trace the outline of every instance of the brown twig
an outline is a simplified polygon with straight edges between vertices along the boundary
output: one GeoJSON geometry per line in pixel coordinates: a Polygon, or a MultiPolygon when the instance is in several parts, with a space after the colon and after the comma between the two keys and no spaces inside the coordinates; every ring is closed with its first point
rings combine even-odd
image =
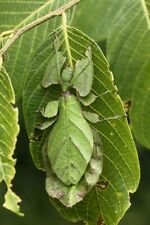
{"type": "Polygon", "coordinates": [[[67,10],[71,8],[75,5],[81,1],[79,0],[71,0],[70,2],[55,10],[45,15],[30,23],[21,28],[16,30],[14,29],[12,36],[6,43],[2,49],[0,51],[0,56],[2,56],[12,45],[21,35],[35,27],[40,24],[45,22],[51,18],[56,17],[54,16],[59,16],[67,10]]]}

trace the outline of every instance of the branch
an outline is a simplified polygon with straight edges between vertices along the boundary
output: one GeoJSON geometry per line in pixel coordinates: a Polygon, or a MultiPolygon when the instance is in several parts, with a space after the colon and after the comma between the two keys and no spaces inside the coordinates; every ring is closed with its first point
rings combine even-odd
{"type": "MultiPolygon", "coordinates": [[[[81,1],[79,0],[71,0],[70,2],[55,10],[45,15],[30,23],[21,28],[16,30],[14,28],[13,34],[12,36],[0,51],[0,56],[2,56],[13,44],[21,35],[35,27],[40,24],[45,22],[51,18],[53,18],[53,17],[62,15],[65,11],[69,9],[81,1]]],[[[12,31],[11,32],[12,34],[12,31]]]]}

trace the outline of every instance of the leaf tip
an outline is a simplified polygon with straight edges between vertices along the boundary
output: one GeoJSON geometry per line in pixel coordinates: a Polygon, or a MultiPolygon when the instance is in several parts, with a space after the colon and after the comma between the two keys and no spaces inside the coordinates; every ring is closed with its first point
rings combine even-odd
{"type": "Polygon", "coordinates": [[[20,208],[21,207],[17,204],[21,202],[21,201],[20,197],[15,194],[9,187],[5,195],[5,201],[3,205],[3,207],[4,207],[9,210],[10,210],[20,216],[25,216],[23,215],[25,214],[21,213],[20,208]]]}

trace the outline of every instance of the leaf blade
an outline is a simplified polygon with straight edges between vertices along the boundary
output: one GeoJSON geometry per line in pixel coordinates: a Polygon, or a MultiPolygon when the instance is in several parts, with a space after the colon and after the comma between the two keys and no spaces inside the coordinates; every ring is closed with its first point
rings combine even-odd
{"type": "Polygon", "coordinates": [[[110,35],[108,39],[108,58],[112,69],[115,75],[115,79],[121,96],[124,101],[131,101],[131,109],[129,113],[129,117],[133,133],[138,142],[149,149],[150,147],[150,130],[148,124],[150,123],[149,112],[150,112],[149,107],[149,92],[150,78],[149,73],[150,63],[150,56],[149,52],[150,48],[150,18],[149,14],[150,10],[148,6],[148,1],[137,1],[133,0],[131,1],[126,1],[122,6],[114,21],[110,35]],[[122,15],[120,20],[118,19],[120,15],[122,15]],[[132,13],[136,10],[136,14],[132,13]],[[118,34],[116,37],[116,33],[118,34]]]}
{"type": "MultiPolygon", "coordinates": [[[[96,43],[80,31],[68,26],[67,28],[73,63],[75,64],[76,60],[82,59],[88,46],[92,46],[92,57],[94,65],[94,75],[95,73],[92,89],[93,94],[97,96],[96,100],[87,109],[91,112],[98,113],[100,120],[100,122],[94,125],[94,128],[98,131],[102,141],[104,149],[104,168],[99,181],[105,181],[109,184],[106,187],[105,192],[98,188],[97,187],[86,196],[82,203],[80,203],[71,209],[67,209],[57,202],[52,200],[58,210],[67,218],[72,221],[83,220],[87,222],[91,225],[95,224],[99,218],[102,218],[106,224],[110,225],[118,223],[130,205],[129,200],[129,192],[134,192],[138,186],[139,180],[139,167],[137,155],[131,134],[126,120],[124,116],[123,106],[119,97],[115,92],[116,88],[113,83],[113,79],[112,74],[109,70],[109,65],[96,43]]],[[[53,49],[49,56],[46,52],[50,52],[50,48],[46,48],[46,42],[49,43],[54,41],[51,35],[38,51],[45,57],[45,61],[43,63],[43,57],[37,56],[32,65],[30,73],[32,76],[28,82],[26,89],[24,101],[24,110],[29,137],[34,130],[35,122],[39,119],[38,115],[32,114],[41,105],[46,104],[47,100],[57,99],[60,94],[60,90],[58,87],[57,91],[51,87],[46,90],[42,90],[40,84],[44,70],[48,61],[53,55],[53,49]],[[37,73],[33,73],[36,66],[42,64],[42,68],[38,68],[37,73]],[[37,84],[33,86],[32,79],[37,80],[37,84]],[[27,115],[33,115],[30,117],[27,115]]],[[[44,142],[43,139],[48,134],[44,133],[42,140],[38,142],[38,150],[33,152],[34,147],[32,144],[32,154],[36,160],[38,166],[40,149],[44,142]]],[[[61,28],[56,31],[55,34],[62,44],[62,50],[64,55],[67,55],[65,45],[63,41],[62,32],[61,28]]]]}
{"type": "Polygon", "coordinates": [[[105,40],[108,36],[109,34],[110,28],[112,25],[113,20],[116,14],[120,9],[121,5],[125,2],[121,0],[120,1],[116,0],[113,1],[113,4],[111,0],[99,0],[95,8],[95,2],[91,0],[82,0],[79,5],[76,9],[74,18],[73,19],[73,26],[81,30],[98,42],[101,41],[105,40]],[[94,24],[93,26],[93,22],[94,20],[94,24]]]}
{"type": "Polygon", "coordinates": [[[11,182],[14,177],[15,173],[15,161],[12,157],[15,148],[16,140],[19,131],[18,120],[18,110],[12,106],[12,102],[14,105],[15,99],[15,98],[12,86],[9,78],[7,74],[5,69],[2,66],[0,73],[0,116],[1,114],[0,121],[0,182],[4,181],[6,184],[7,188],[7,192],[5,195],[5,202],[3,206],[19,215],[23,215],[20,211],[19,205],[17,204],[21,201],[20,199],[16,194],[12,192],[11,187],[12,186],[11,182]]]}

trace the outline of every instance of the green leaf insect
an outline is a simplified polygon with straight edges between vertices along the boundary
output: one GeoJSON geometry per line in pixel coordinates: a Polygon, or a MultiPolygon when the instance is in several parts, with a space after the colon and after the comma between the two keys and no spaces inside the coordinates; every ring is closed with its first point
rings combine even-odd
{"type": "Polygon", "coordinates": [[[85,53],[85,57],[77,61],[74,68],[70,68],[67,63],[66,60],[61,51],[56,51],[56,53],[49,63],[45,71],[42,82],[43,87],[47,88],[53,84],[57,84],[61,85],[62,93],[58,100],[49,102],[45,108],[41,110],[42,115],[49,120],[37,127],[43,130],[53,125],[44,148],[44,154],[43,156],[45,164],[45,168],[47,173],[46,188],[48,193],[51,197],[59,199],[66,207],[71,207],[84,198],[84,197],[97,182],[102,170],[102,147],[100,142],[100,138],[97,132],[91,128],[87,120],[93,123],[99,122],[99,118],[97,114],[83,111],[80,104],[87,106],[93,103],[97,97],[91,91],[94,72],[92,58],[92,51],[91,47],[88,47],[85,53]]]}

